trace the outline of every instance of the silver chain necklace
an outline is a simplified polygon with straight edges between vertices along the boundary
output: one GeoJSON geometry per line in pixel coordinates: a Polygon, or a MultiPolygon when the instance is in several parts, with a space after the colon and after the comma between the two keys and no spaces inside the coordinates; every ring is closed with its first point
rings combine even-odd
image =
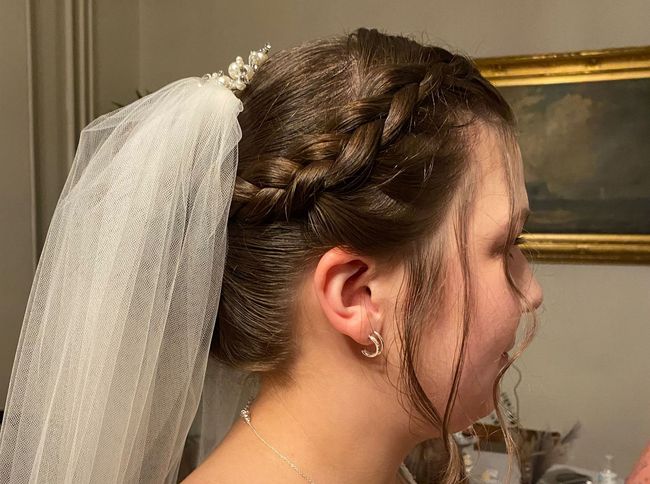
{"type": "Polygon", "coordinates": [[[296,472],[300,475],[308,482],[313,484],[315,482],[305,474],[291,461],[285,456],[276,449],[270,444],[259,434],[255,428],[251,423],[250,409],[250,405],[254,398],[251,398],[246,405],[240,412],[241,416],[244,420],[251,428],[257,437],[266,445],[271,449],[282,459],[296,472]]]}
{"type": "MultiPolygon", "coordinates": [[[[250,406],[255,397],[249,399],[245,407],[240,411],[240,415],[243,419],[251,428],[257,437],[266,445],[272,450],[292,468],[296,472],[308,482],[314,484],[314,481],[303,472],[290,460],[276,449],[270,444],[259,434],[255,428],[251,423],[250,406]]],[[[404,480],[400,476],[400,481],[404,480]]]]}

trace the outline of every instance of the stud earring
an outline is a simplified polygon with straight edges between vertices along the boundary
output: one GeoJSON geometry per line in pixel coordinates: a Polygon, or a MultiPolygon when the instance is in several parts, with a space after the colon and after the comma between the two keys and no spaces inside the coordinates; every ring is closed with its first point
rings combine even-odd
{"type": "Polygon", "coordinates": [[[384,342],[382,336],[377,331],[373,330],[373,333],[369,335],[369,338],[375,346],[375,350],[372,354],[365,349],[361,351],[364,356],[371,358],[378,356],[383,350],[384,342]]]}

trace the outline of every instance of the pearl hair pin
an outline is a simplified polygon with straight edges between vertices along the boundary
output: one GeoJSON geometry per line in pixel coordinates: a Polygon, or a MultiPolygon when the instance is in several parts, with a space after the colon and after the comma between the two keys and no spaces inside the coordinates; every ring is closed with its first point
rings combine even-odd
{"type": "Polygon", "coordinates": [[[211,74],[206,74],[200,79],[203,81],[210,79],[215,79],[221,84],[233,91],[237,90],[242,91],[248,85],[260,66],[268,59],[268,53],[271,48],[271,44],[267,42],[262,48],[256,51],[250,51],[247,65],[241,56],[237,56],[234,62],[231,63],[228,68],[228,74],[224,74],[221,70],[211,74]]]}

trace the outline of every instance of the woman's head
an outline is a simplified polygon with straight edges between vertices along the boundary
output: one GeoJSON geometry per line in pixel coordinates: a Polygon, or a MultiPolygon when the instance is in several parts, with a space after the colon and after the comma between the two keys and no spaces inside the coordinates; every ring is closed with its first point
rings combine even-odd
{"type": "MultiPolygon", "coordinates": [[[[238,173],[229,222],[229,246],[212,349],[213,355],[239,368],[261,372],[278,381],[291,381],[305,361],[326,365],[329,350],[348,367],[357,366],[394,384],[401,404],[418,422],[416,429],[422,439],[448,435],[490,412],[498,393],[497,383],[506,365],[499,357],[509,348],[521,314],[539,304],[542,295],[521,252],[510,245],[521,226],[515,215],[528,206],[512,112],[497,90],[483,78],[470,60],[437,47],[425,47],[407,38],[361,28],[348,36],[317,40],[271,55],[241,96],[245,108],[238,118],[242,128],[238,173]],[[365,359],[359,351],[374,328],[386,339],[384,354],[375,360],[365,359]]],[[[451,465],[446,477],[453,478],[458,472],[458,457],[450,444],[451,465]]]]}
{"type": "Polygon", "coordinates": [[[517,145],[504,141],[499,133],[488,126],[480,124],[471,129],[472,148],[470,157],[474,173],[465,188],[472,193],[470,203],[459,198],[448,221],[454,226],[444,232],[451,239],[446,242],[444,285],[447,291],[432,324],[424,330],[422,340],[427,350],[420,354],[422,359],[419,363],[423,375],[430,375],[428,393],[433,396],[438,408],[444,408],[442,398],[449,394],[438,390],[452,388],[457,354],[464,354],[462,374],[459,381],[457,399],[450,423],[450,430],[459,430],[491,412],[494,407],[493,387],[515,344],[516,334],[522,314],[538,307],[542,301],[542,291],[522,251],[515,248],[521,241],[515,239],[520,234],[529,211],[529,206],[523,178],[521,155],[517,145]],[[464,321],[463,310],[468,316],[466,329],[460,322],[464,321]],[[463,343],[463,332],[468,336],[463,343]]]}

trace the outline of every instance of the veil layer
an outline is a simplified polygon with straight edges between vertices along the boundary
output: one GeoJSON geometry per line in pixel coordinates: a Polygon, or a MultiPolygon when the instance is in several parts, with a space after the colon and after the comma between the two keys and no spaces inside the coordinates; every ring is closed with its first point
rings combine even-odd
{"type": "Polygon", "coordinates": [[[218,308],[227,243],[227,221],[236,175],[241,130],[236,117],[244,107],[232,91],[212,79],[189,77],[174,82],[149,95],[94,120],[82,130],[74,160],[53,216],[31,289],[13,367],[0,438],[0,474],[3,482],[109,483],[118,482],[176,482],[184,446],[192,423],[195,433],[195,459],[202,459],[230,426],[241,401],[245,375],[212,361],[208,367],[208,352],[218,308]]]}

